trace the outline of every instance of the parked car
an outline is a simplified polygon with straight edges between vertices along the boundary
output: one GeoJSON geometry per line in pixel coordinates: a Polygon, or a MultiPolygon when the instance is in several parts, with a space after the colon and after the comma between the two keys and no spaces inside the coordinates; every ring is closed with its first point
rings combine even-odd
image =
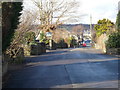
{"type": "Polygon", "coordinates": [[[90,47],[88,46],[91,46],[92,41],[90,40],[85,41],[86,45],[86,46],[90,47]]]}
{"type": "Polygon", "coordinates": [[[86,43],[84,41],[82,45],[84,47],[86,47],[86,43]]]}

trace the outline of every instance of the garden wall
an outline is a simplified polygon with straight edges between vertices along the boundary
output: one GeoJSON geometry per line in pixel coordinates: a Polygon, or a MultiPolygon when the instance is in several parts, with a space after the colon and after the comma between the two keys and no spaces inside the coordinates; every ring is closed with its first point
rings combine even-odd
{"type": "Polygon", "coordinates": [[[37,45],[32,45],[28,46],[26,45],[24,49],[25,55],[25,56],[34,55],[39,55],[45,53],[46,53],[46,47],[45,43],[37,43],[37,45]]]}
{"type": "Polygon", "coordinates": [[[106,53],[109,54],[116,55],[120,55],[120,48],[108,48],[107,50],[106,48],[106,53]]]}
{"type": "MultiPolygon", "coordinates": [[[[16,58],[13,59],[13,58],[10,58],[9,55],[4,54],[2,55],[2,76],[4,76],[7,73],[7,71],[12,70],[13,68],[10,67],[15,64],[22,64],[23,61],[24,61],[24,51],[23,48],[20,48],[19,53],[17,54],[16,58]]],[[[14,69],[15,69],[15,68],[14,69]]]]}
{"type": "Polygon", "coordinates": [[[30,50],[30,55],[39,55],[45,53],[46,53],[46,47],[45,43],[39,43],[36,45],[31,45],[30,50]]]}

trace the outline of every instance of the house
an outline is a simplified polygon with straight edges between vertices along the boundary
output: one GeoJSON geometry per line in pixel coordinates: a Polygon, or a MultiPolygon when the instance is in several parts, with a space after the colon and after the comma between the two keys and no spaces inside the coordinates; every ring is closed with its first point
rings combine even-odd
{"type": "Polygon", "coordinates": [[[92,37],[90,29],[86,29],[84,30],[83,31],[83,40],[87,41],[85,40],[91,40],[92,37]]]}

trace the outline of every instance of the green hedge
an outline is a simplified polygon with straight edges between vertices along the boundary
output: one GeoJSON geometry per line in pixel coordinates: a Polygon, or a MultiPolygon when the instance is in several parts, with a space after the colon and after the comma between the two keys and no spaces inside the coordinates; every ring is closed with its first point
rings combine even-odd
{"type": "Polygon", "coordinates": [[[20,13],[22,10],[22,2],[3,2],[2,5],[2,51],[4,52],[10,44],[11,41],[12,43],[12,39],[14,35],[15,29],[16,29],[18,24],[19,24],[19,16],[22,14],[20,13]]]}
{"type": "Polygon", "coordinates": [[[114,32],[116,33],[112,33],[110,36],[109,34],[109,38],[106,44],[107,48],[120,48],[120,32],[114,32]]]}
{"type": "Polygon", "coordinates": [[[24,37],[25,39],[25,43],[30,44],[35,44],[35,33],[31,31],[27,32],[26,32],[24,37]]]}

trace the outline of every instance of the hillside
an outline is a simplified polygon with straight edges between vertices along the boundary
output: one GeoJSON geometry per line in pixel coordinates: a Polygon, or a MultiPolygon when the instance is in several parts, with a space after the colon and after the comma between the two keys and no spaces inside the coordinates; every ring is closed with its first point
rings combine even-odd
{"type": "MultiPolygon", "coordinates": [[[[73,28],[74,27],[82,25],[84,28],[85,29],[89,30],[90,29],[90,25],[88,24],[64,24],[60,26],[57,28],[67,29],[65,30],[71,31],[73,28]]],[[[92,27],[94,27],[94,24],[92,24],[92,27]]]]}

